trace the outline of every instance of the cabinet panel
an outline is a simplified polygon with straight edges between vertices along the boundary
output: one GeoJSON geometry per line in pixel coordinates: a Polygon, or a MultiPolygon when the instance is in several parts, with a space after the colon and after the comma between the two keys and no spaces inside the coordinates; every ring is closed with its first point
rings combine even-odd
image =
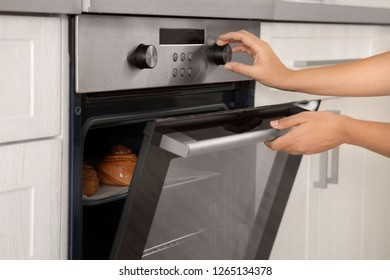
{"type": "Polygon", "coordinates": [[[270,257],[270,259],[296,259],[301,260],[307,258],[307,243],[308,237],[307,228],[308,210],[307,212],[308,204],[308,179],[307,175],[309,170],[309,156],[304,156],[302,160],[291,192],[288,201],[275,241],[270,257]]]}
{"type": "MultiPolygon", "coordinates": [[[[390,164],[389,159],[359,147],[341,145],[339,155],[339,179],[337,183],[329,183],[326,189],[317,189],[312,186],[319,180],[319,163],[321,155],[304,156],[272,251],[272,259],[390,259],[390,205],[388,201],[390,194],[389,184],[390,180],[390,164]]],[[[277,23],[267,23],[262,26],[262,38],[270,43],[274,39],[278,45],[274,50],[290,68],[294,60],[320,60],[358,57],[359,51],[372,55],[390,50],[390,26],[371,26],[277,23]],[[343,48],[340,43],[356,42],[358,51],[344,52],[343,56],[336,56],[334,47],[343,48]],[[333,43],[325,43],[326,38],[333,38],[333,43]],[[328,50],[329,54],[320,46],[321,41],[328,50]],[[301,36],[307,42],[298,44],[301,36]],[[307,35],[311,34],[315,39],[311,41],[307,35]],[[288,38],[283,45],[283,38],[288,38]]],[[[337,110],[344,114],[355,118],[376,121],[390,122],[390,97],[332,98],[275,90],[258,85],[256,91],[256,104],[261,105],[308,99],[324,99],[319,110],[337,110]]]]}
{"type": "MultiPolygon", "coordinates": [[[[309,244],[310,248],[308,257],[314,259],[362,259],[361,250],[363,214],[364,188],[365,158],[364,159],[365,150],[359,147],[348,145],[343,145],[339,147],[338,168],[338,180],[334,183],[328,183],[326,188],[315,188],[313,183],[318,181],[320,173],[318,159],[319,161],[320,155],[311,156],[311,171],[309,187],[309,210],[311,214],[308,227],[309,233],[309,244]]],[[[360,107],[368,101],[360,98],[337,98],[323,101],[321,106],[321,110],[338,111],[342,114],[359,118],[360,107]]]]}
{"type": "MultiPolygon", "coordinates": [[[[366,165],[364,182],[365,186],[364,191],[364,201],[363,206],[364,210],[363,223],[363,259],[390,259],[390,205],[389,201],[390,195],[390,162],[389,158],[377,154],[370,151],[365,151],[365,157],[366,165]]],[[[369,107],[373,110],[362,110],[362,119],[372,120],[390,123],[390,95],[383,97],[374,97],[367,100],[369,107]]],[[[378,139],[379,142],[385,139],[378,139]]]]}
{"type": "Polygon", "coordinates": [[[61,41],[61,23],[60,18],[44,17],[33,17],[1,15],[0,20],[0,91],[1,95],[0,110],[0,143],[10,142],[22,140],[55,136],[60,135],[60,122],[61,66],[60,61],[61,41]]]}
{"type": "Polygon", "coordinates": [[[0,216],[1,220],[0,229],[0,259],[58,259],[60,250],[60,221],[61,215],[60,190],[61,180],[61,159],[62,144],[61,140],[49,140],[21,144],[7,145],[0,146],[0,216]]]}
{"type": "Polygon", "coordinates": [[[0,235],[2,240],[0,249],[2,258],[11,258],[14,256],[19,256],[24,259],[32,257],[33,253],[33,222],[34,210],[33,206],[34,200],[34,189],[30,187],[25,187],[23,188],[18,188],[11,190],[0,192],[0,215],[2,223],[0,230],[0,235]],[[13,241],[11,242],[5,242],[7,241],[13,241]]]}
{"type": "MultiPolygon", "coordinates": [[[[362,148],[348,145],[341,145],[339,155],[339,175],[337,183],[329,183],[325,189],[314,188],[314,183],[319,181],[319,162],[321,155],[304,156],[275,242],[271,257],[275,259],[390,259],[390,205],[388,201],[390,194],[389,184],[390,180],[390,164],[389,159],[362,148]]],[[[359,119],[368,120],[390,122],[390,113],[388,109],[390,105],[390,97],[354,98],[344,98],[328,99],[322,102],[321,110],[339,110],[343,114],[359,119]]]]}

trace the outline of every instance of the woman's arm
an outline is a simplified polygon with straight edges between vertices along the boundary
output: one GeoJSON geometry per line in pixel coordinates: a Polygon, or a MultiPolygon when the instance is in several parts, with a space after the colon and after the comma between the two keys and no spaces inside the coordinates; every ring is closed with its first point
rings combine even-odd
{"type": "Polygon", "coordinates": [[[239,43],[233,48],[233,52],[245,52],[253,58],[253,65],[246,65],[235,62],[227,63],[224,68],[252,78],[267,86],[285,90],[302,92],[321,95],[346,96],[371,96],[390,95],[390,52],[388,52],[350,63],[339,65],[299,70],[294,71],[284,66],[268,44],[247,31],[242,30],[237,32],[232,32],[220,35],[220,40],[216,41],[218,45],[224,45],[230,43],[239,43]]]}
{"type": "MultiPolygon", "coordinates": [[[[284,66],[268,44],[247,31],[239,31],[220,35],[220,40],[216,41],[218,45],[224,45],[230,43],[239,43],[233,48],[233,52],[245,52],[253,58],[253,65],[247,65],[235,62],[226,63],[225,68],[256,80],[265,85],[281,89],[323,95],[346,96],[371,96],[390,95],[390,52],[385,53],[347,64],[293,71],[284,66]]],[[[345,143],[360,146],[381,154],[390,157],[390,124],[385,123],[364,121],[328,112],[306,112],[278,120],[271,123],[275,129],[291,129],[288,133],[266,144],[273,150],[283,151],[293,154],[312,154],[322,152],[336,147],[345,143]]]]}
{"type": "Polygon", "coordinates": [[[321,95],[344,96],[375,96],[390,95],[390,52],[381,54],[357,61],[349,63],[316,68],[292,71],[285,84],[286,90],[297,91],[321,95]]]}
{"type": "Polygon", "coordinates": [[[366,121],[354,119],[349,117],[328,112],[305,112],[271,122],[272,126],[277,129],[287,129],[291,128],[290,132],[266,144],[269,148],[275,151],[283,151],[292,154],[313,154],[322,152],[336,147],[342,144],[351,144],[365,148],[385,156],[390,157],[390,124],[386,123],[366,121]]]}

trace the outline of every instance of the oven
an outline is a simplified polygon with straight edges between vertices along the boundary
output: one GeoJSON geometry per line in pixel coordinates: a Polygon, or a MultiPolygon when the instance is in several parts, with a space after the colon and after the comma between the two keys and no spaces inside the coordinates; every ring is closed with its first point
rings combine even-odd
{"type": "Polygon", "coordinates": [[[242,54],[232,54],[230,46],[218,47],[215,43],[219,34],[234,30],[245,29],[255,34],[260,33],[260,21],[247,20],[83,14],[74,17],[71,24],[70,162],[69,259],[265,259],[269,257],[301,158],[271,151],[263,143],[285,133],[270,128],[270,120],[317,108],[317,103],[293,103],[254,108],[254,82],[242,76],[224,70],[223,64],[232,59],[250,64],[250,59],[242,54]],[[85,179],[93,176],[94,193],[85,193],[85,179]],[[117,159],[114,155],[125,155],[131,162],[117,159]],[[124,174],[125,165],[131,167],[130,175],[124,174]],[[105,170],[107,161],[112,164],[105,170]]]}

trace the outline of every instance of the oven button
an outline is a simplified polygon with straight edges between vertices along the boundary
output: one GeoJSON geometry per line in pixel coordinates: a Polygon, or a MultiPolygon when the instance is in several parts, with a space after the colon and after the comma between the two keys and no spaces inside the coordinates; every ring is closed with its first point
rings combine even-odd
{"type": "Polygon", "coordinates": [[[178,73],[178,69],[176,68],[174,68],[172,73],[173,77],[177,77],[178,73]]]}
{"type": "Polygon", "coordinates": [[[135,61],[137,66],[141,69],[145,69],[149,68],[150,69],[155,67],[157,63],[158,59],[158,56],[156,47],[152,45],[148,45],[140,44],[137,48],[135,52],[135,61]]]}
{"type": "Polygon", "coordinates": [[[193,73],[193,69],[191,68],[189,68],[188,71],[188,75],[191,77],[193,73]]]}
{"type": "Polygon", "coordinates": [[[173,55],[173,60],[175,63],[178,59],[178,55],[179,54],[175,53],[173,55]]]}
{"type": "Polygon", "coordinates": [[[232,49],[230,45],[220,46],[216,45],[214,48],[214,60],[215,64],[219,65],[223,65],[232,60],[232,49]]]}
{"type": "Polygon", "coordinates": [[[185,61],[185,57],[186,57],[185,53],[181,53],[181,61],[185,62],[183,61],[185,61]]]}
{"type": "Polygon", "coordinates": [[[183,67],[180,71],[181,78],[182,77],[184,77],[185,73],[186,72],[184,68],[183,67]]]}
{"type": "Polygon", "coordinates": [[[193,59],[193,55],[194,54],[190,53],[188,55],[188,60],[191,62],[193,59]]]}

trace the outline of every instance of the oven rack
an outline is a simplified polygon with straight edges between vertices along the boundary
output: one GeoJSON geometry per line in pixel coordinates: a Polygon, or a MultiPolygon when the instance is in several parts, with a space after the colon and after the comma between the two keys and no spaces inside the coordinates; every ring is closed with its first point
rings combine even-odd
{"type": "Polygon", "coordinates": [[[91,196],[89,196],[83,195],[83,205],[88,206],[92,206],[110,202],[121,199],[126,198],[129,188],[130,187],[122,186],[115,186],[100,184],[97,192],[91,196]]]}
{"type": "MultiPolygon", "coordinates": [[[[94,195],[90,196],[83,195],[83,206],[93,206],[114,201],[126,198],[128,193],[129,187],[123,186],[115,186],[100,184],[98,191],[94,195]]],[[[199,171],[192,169],[175,168],[175,173],[182,175],[179,177],[167,177],[166,181],[163,188],[168,188],[179,187],[187,184],[194,183],[198,181],[206,180],[220,176],[222,174],[215,172],[209,172],[199,171]]]]}
{"type": "Polygon", "coordinates": [[[223,224],[220,225],[216,225],[210,228],[197,231],[198,232],[191,233],[187,235],[152,247],[144,250],[142,257],[143,259],[146,258],[150,257],[154,254],[156,254],[163,251],[171,249],[175,247],[181,246],[192,241],[195,241],[201,239],[209,238],[214,236],[214,240],[216,232],[223,230],[223,224]]]}

